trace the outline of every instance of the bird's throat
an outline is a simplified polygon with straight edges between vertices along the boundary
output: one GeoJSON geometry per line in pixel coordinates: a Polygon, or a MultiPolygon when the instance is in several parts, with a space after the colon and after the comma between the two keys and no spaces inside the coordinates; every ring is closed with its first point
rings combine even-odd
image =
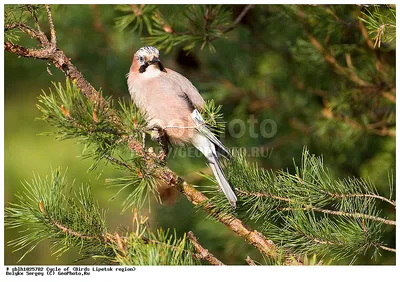
{"type": "Polygon", "coordinates": [[[148,65],[142,73],[139,69],[139,71],[141,76],[145,78],[154,78],[159,76],[160,74],[161,76],[161,71],[157,65],[155,64],[151,64],[153,65],[148,65]]]}

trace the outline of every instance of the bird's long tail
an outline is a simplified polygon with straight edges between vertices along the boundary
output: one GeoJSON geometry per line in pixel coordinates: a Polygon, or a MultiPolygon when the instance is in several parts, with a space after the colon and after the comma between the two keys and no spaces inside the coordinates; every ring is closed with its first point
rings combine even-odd
{"type": "Polygon", "coordinates": [[[236,208],[236,204],[237,198],[233,191],[224,174],[216,153],[215,145],[208,139],[204,136],[200,134],[196,134],[196,136],[193,141],[193,145],[200,151],[202,152],[207,159],[217,181],[222,191],[225,195],[233,208],[236,208]]]}
{"type": "Polygon", "coordinates": [[[229,201],[232,207],[236,209],[236,204],[237,198],[232,189],[230,185],[227,181],[222,169],[217,158],[216,158],[214,163],[209,163],[212,170],[215,176],[217,181],[223,192],[229,201]]]}

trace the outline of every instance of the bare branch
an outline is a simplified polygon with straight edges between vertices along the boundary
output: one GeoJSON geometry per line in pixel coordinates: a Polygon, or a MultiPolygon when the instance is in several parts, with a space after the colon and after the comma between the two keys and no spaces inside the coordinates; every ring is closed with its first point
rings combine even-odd
{"type": "MultiPolygon", "coordinates": [[[[238,17],[234,20],[232,24],[222,31],[224,34],[227,33],[232,30],[235,29],[242,20],[246,14],[247,14],[249,10],[255,7],[255,5],[253,4],[249,4],[242,10],[238,17]]],[[[215,37],[211,37],[207,40],[210,42],[218,38],[218,37],[213,36],[215,37]]]]}
{"type": "Polygon", "coordinates": [[[29,26],[23,23],[14,23],[5,26],[4,31],[8,31],[17,28],[21,30],[21,31],[28,35],[32,38],[37,39],[40,43],[39,37],[36,31],[37,30],[35,30],[29,26]]]}
{"type": "Polygon", "coordinates": [[[252,266],[256,266],[256,265],[252,258],[249,256],[246,257],[246,263],[247,261],[248,265],[252,266]]]}
{"type": "Polygon", "coordinates": [[[208,261],[210,264],[215,265],[221,266],[226,265],[219,260],[211,253],[201,245],[196,237],[192,231],[189,231],[188,233],[188,237],[190,241],[195,248],[198,254],[197,253],[197,258],[208,261]]]}
{"type": "Polygon", "coordinates": [[[52,43],[55,47],[57,44],[56,33],[54,25],[53,18],[51,12],[50,5],[46,4],[45,6],[48,18],[49,25],[50,29],[51,39],[51,45],[52,43]]]}
{"type": "Polygon", "coordinates": [[[38,31],[38,32],[42,32],[40,27],[38,19],[33,7],[31,6],[33,5],[27,4],[26,6],[28,10],[31,14],[31,15],[34,20],[36,27],[38,31]]]}
{"type": "Polygon", "coordinates": [[[12,44],[11,42],[7,41],[5,42],[4,43],[4,48],[5,50],[18,56],[21,56],[29,58],[33,58],[37,59],[48,60],[50,56],[48,50],[40,49],[42,50],[26,48],[16,44],[12,44]]]}
{"type": "Polygon", "coordinates": [[[26,5],[27,8],[30,12],[35,23],[37,30],[38,39],[39,39],[43,47],[47,47],[49,44],[48,38],[47,37],[42,31],[36,14],[34,10],[31,5],[26,5]]]}
{"type": "Polygon", "coordinates": [[[380,245],[382,246],[378,246],[384,250],[396,253],[396,249],[384,246],[380,245]]]}
{"type": "Polygon", "coordinates": [[[255,7],[255,5],[254,4],[250,4],[246,6],[239,15],[230,26],[223,31],[225,33],[226,33],[236,28],[239,23],[241,22],[244,17],[248,12],[251,9],[255,7]]]}

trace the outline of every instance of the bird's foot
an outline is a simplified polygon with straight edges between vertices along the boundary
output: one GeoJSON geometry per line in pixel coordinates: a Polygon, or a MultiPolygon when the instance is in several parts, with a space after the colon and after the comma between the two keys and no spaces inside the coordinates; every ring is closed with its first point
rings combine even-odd
{"type": "Polygon", "coordinates": [[[158,159],[159,159],[161,164],[164,165],[166,165],[167,156],[169,151],[169,141],[167,136],[164,130],[162,129],[158,129],[156,139],[159,144],[161,148],[161,150],[159,154],[158,155],[158,159]]]}
{"type": "Polygon", "coordinates": [[[163,150],[161,150],[161,151],[158,155],[157,157],[159,160],[161,164],[165,166],[167,162],[166,159],[167,161],[167,153],[163,150]]]}

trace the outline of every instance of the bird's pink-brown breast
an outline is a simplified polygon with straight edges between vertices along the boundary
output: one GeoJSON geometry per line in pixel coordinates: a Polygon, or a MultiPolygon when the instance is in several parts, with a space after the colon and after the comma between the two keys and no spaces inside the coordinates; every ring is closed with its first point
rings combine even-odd
{"type": "Polygon", "coordinates": [[[185,78],[177,73],[167,69],[166,72],[162,72],[159,76],[147,79],[143,79],[140,73],[130,73],[128,80],[128,85],[132,98],[141,111],[145,114],[149,127],[157,126],[165,129],[168,136],[171,142],[180,145],[191,142],[195,132],[195,125],[191,117],[193,106],[200,108],[204,105],[204,101],[192,84],[185,78]]]}

